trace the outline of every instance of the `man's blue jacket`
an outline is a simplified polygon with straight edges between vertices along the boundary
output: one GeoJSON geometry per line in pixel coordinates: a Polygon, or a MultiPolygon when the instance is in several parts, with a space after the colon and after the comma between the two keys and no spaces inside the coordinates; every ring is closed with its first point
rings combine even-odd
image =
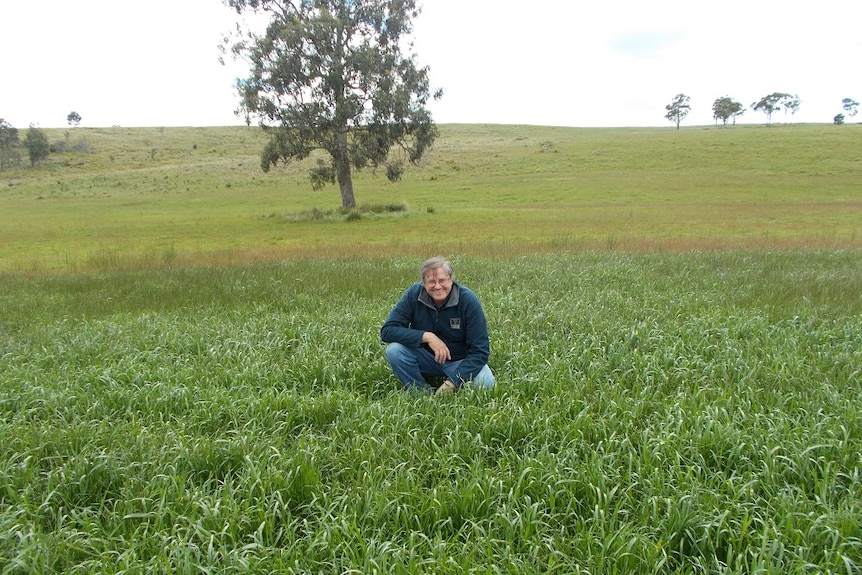
{"type": "MultiPolygon", "coordinates": [[[[429,331],[437,335],[449,348],[452,360],[461,360],[459,378],[463,381],[471,381],[488,362],[490,347],[487,325],[483,309],[477,295],[466,287],[453,282],[452,289],[446,302],[439,310],[420,281],[408,288],[392,310],[381,328],[381,340],[387,343],[396,342],[411,348],[423,347],[421,340],[424,332],[429,331]]],[[[431,353],[426,345],[426,352],[431,353]]]]}

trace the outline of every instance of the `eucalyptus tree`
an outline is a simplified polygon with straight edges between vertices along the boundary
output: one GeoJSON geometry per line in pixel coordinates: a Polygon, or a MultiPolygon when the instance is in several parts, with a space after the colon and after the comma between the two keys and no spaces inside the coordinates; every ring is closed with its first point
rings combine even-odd
{"type": "Polygon", "coordinates": [[[31,162],[31,166],[35,166],[37,162],[47,158],[50,152],[50,145],[47,136],[43,130],[34,126],[31,124],[24,138],[24,145],[27,149],[29,158],[31,162]]]}
{"type": "Polygon", "coordinates": [[[847,112],[849,116],[853,117],[858,113],[858,109],[859,103],[851,98],[844,98],[842,101],[842,108],[847,112]]]}
{"type": "Polygon", "coordinates": [[[787,94],[782,100],[782,103],[785,114],[785,122],[786,120],[787,111],[791,111],[791,117],[796,114],[800,107],[802,102],[798,95],[792,95],[787,94]]]}
{"type": "Polygon", "coordinates": [[[713,116],[716,121],[721,120],[723,125],[726,125],[729,119],[733,118],[733,124],[735,124],[736,118],[744,113],[743,105],[740,102],[736,101],[729,97],[725,96],[715,100],[712,107],[713,111],[713,116]]]}
{"type": "Polygon", "coordinates": [[[789,93],[775,92],[762,98],[757,102],[752,103],[751,108],[755,111],[761,111],[765,113],[767,117],[767,124],[771,124],[771,120],[772,114],[780,110],[782,102],[793,97],[789,93]]]}
{"type": "Polygon", "coordinates": [[[314,189],[338,182],[343,208],[355,208],[352,169],[384,168],[389,181],[401,179],[405,162],[418,163],[437,137],[437,128],[427,107],[428,100],[442,97],[442,91],[430,89],[428,66],[420,67],[412,50],[412,22],[422,11],[415,0],[223,0],[240,15],[254,15],[267,21],[264,31],[238,26],[237,33],[223,41],[221,50],[249,63],[249,76],[235,83],[241,102],[237,111],[250,124],[254,118],[269,136],[261,155],[261,168],[266,172],[276,164],[305,159],[316,149],[328,153],[328,161],[320,158],[309,173],[314,189]]]}
{"type": "Polygon", "coordinates": [[[16,151],[20,144],[18,129],[13,126],[3,118],[0,118],[0,171],[2,171],[6,166],[17,162],[21,155],[16,151]]]}
{"type": "Polygon", "coordinates": [[[666,113],[665,117],[676,125],[677,129],[679,129],[681,121],[687,116],[691,108],[689,103],[690,97],[681,93],[676,95],[672,102],[666,106],[667,113],[666,113]]]}

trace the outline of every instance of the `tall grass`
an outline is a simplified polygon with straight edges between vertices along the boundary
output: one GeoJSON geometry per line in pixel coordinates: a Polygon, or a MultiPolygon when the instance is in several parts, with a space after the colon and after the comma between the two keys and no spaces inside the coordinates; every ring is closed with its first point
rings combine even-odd
{"type": "Polygon", "coordinates": [[[458,258],[458,277],[480,294],[489,317],[497,388],[489,392],[466,390],[445,401],[403,393],[385,366],[377,331],[389,308],[418,271],[414,258],[314,259],[264,264],[38,277],[0,275],[0,573],[810,573],[858,573],[862,562],[862,422],[859,408],[862,356],[862,275],[858,251],[733,252],[635,255],[601,254],[458,258]]]}

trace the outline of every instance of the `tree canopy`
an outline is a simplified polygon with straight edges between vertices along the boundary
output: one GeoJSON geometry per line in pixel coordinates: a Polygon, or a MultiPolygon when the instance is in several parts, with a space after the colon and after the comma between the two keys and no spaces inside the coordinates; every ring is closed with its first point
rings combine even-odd
{"type": "Polygon", "coordinates": [[[791,101],[794,97],[787,93],[779,92],[775,92],[762,98],[757,102],[752,103],[751,108],[755,111],[761,111],[765,113],[767,117],[767,124],[771,124],[771,120],[773,113],[779,111],[783,102],[787,101],[791,101]]]}
{"type": "Polygon", "coordinates": [[[24,145],[27,149],[29,158],[31,162],[31,166],[35,166],[36,163],[48,157],[50,150],[50,145],[47,136],[43,130],[31,125],[26,134],[24,140],[24,145]]]}
{"type": "Polygon", "coordinates": [[[798,95],[792,95],[792,96],[788,94],[782,101],[783,108],[785,112],[785,119],[788,111],[790,111],[792,117],[800,108],[802,102],[798,95]]]}
{"type": "Polygon", "coordinates": [[[343,207],[355,207],[351,169],[382,168],[392,182],[401,178],[405,162],[418,163],[438,135],[427,105],[430,98],[440,98],[442,91],[431,92],[427,67],[418,67],[415,56],[401,51],[412,31],[412,20],[421,13],[416,0],[224,0],[240,14],[252,12],[269,18],[265,31],[239,30],[236,36],[225,39],[221,49],[250,64],[249,77],[236,81],[241,102],[238,110],[249,124],[254,118],[270,136],[261,156],[261,167],[265,171],[278,164],[307,158],[315,149],[328,152],[329,162],[320,159],[310,173],[312,186],[316,188],[338,181],[343,207]]]}

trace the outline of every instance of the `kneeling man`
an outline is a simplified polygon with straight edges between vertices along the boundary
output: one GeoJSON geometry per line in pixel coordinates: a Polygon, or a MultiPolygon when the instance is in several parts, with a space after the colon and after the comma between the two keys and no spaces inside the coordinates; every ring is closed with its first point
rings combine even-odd
{"type": "Polygon", "coordinates": [[[473,291],[455,282],[453,266],[446,258],[436,257],[425,261],[420,268],[420,280],[408,288],[392,310],[381,328],[381,338],[386,344],[386,357],[396,376],[406,388],[430,392],[434,390],[425,378],[443,377],[444,381],[436,390],[436,394],[450,394],[465,384],[492,389],[496,380],[487,364],[490,348],[486,319],[480,301],[473,291]]]}

